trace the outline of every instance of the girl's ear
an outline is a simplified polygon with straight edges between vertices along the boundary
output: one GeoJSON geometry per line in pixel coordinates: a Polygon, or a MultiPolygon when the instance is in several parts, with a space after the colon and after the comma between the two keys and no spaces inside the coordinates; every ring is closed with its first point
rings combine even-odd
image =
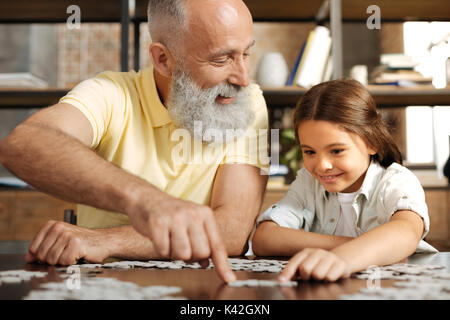
{"type": "Polygon", "coordinates": [[[368,149],[369,155],[373,155],[377,154],[377,150],[375,148],[370,145],[368,145],[368,149]]]}
{"type": "Polygon", "coordinates": [[[170,52],[166,46],[159,42],[155,42],[150,45],[149,50],[150,56],[152,60],[153,65],[157,72],[166,77],[171,77],[172,75],[174,64],[174,59],[170,52]]]}

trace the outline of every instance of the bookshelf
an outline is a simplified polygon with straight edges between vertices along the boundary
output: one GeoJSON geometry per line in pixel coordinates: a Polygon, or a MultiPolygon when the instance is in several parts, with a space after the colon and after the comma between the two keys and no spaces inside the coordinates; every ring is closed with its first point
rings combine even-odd
{"type": "MultiPolygon", "coordinates": [[[[38,0],[34,1],[22,0],[16,0],[12,2],[0,1],[0,23],[60,23],[65,22],[68,16],[66,10],[68,6],[75,4],[81,7],[81,22],[120,22],[122,26],[122,37],[121,60],[122,70],[128,70],[128,28],[130,23],[135,24],[135,53],[139,53],[139,24],[147,21],[146,11],[148,0],[135,0],[134,13],[130,14],[129,5],[131,0],[98,0],[94,2],[87,0],[38,0]]],[[[341,22],[364,22],[367,18],[366,8],[370,5],[378,5],[381,9],[381,21],[409,21],[413,20],[428,21],[450,21],[450,2],[446,0],[430,0],[425,3],[421,0],[398,0],[394,1],[376,0],[331,0],[331,8],[334,3],[340,3],[340,10],[341,22]]],[[[307,22],[315,21],[315,17],[323,2],[322,0],[244,0],[252,13],[255,22],[307,22]]],[[[397,88],[377,86],[368,86],[379,107],[390,106],[421,105],[450,105],[450,88],[443,89],[423,88],[397,88]]],[[[0,108],[27,108],[44,107],[54,103],[71,88],[27,89],[0,89],[0,108]]],[[[262,88],[269,108],[276,108],[295,104],[306,90],[300,87],[287,87],[283,88],[262,88]]],[[[139,65],[139,59],[138,54],[134,58],[136,70],[139,65]]],[[[333,41],[338,35],[332,30],[333,41]]]]}
{"type": "MultiPolygon", "coordinates": [[[[378,108],[389,107],[403,107],[407,105],[450,105],[450,87],[443,89],[438,89],[428,86],[424,86],[420,88],[398,88],[391,86],[368,85],[368,88],[375,100],[378,108]]],[[[289,105],[294,106],[302,96],[308,89],[292,86],[291,87],[275,88],[263,88],[263,90],[267,105],[271,107],[283,107],[289,105]]]]}

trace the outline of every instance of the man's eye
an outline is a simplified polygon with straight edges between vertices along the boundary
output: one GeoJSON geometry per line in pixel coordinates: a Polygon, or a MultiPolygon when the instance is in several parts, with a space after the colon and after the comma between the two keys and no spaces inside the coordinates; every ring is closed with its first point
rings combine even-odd
{"type": "Polygon", "coordinates": [[[213,60],[213,63],[218,64],[224,64],[228,62],[228,58],[219,58],[221,59],[217,59],[213,60]]]}

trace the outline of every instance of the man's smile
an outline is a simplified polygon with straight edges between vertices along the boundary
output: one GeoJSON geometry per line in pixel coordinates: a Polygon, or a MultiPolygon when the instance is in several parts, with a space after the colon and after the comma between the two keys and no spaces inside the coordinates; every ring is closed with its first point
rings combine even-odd
{"type": "Polygon", "coordinates": [[[232,97],[227,97],[220,95],[218,95],[216,99],[216,102],[222,104],[231,104],[234,100],[236,98],[232,97]]]}

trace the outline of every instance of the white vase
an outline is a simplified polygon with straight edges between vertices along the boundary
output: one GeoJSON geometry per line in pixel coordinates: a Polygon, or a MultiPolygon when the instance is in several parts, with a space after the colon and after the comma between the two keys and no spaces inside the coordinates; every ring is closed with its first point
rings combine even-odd
{"type": "Polygon", "coordinates": [[[286,62],[281,53],[277,52],[266,52],[260,60],[257,72],[256,80],[261,86],[272,87],[280,87],[285,86],[286,81],[288,76],[288,68],[286,62]]]}

